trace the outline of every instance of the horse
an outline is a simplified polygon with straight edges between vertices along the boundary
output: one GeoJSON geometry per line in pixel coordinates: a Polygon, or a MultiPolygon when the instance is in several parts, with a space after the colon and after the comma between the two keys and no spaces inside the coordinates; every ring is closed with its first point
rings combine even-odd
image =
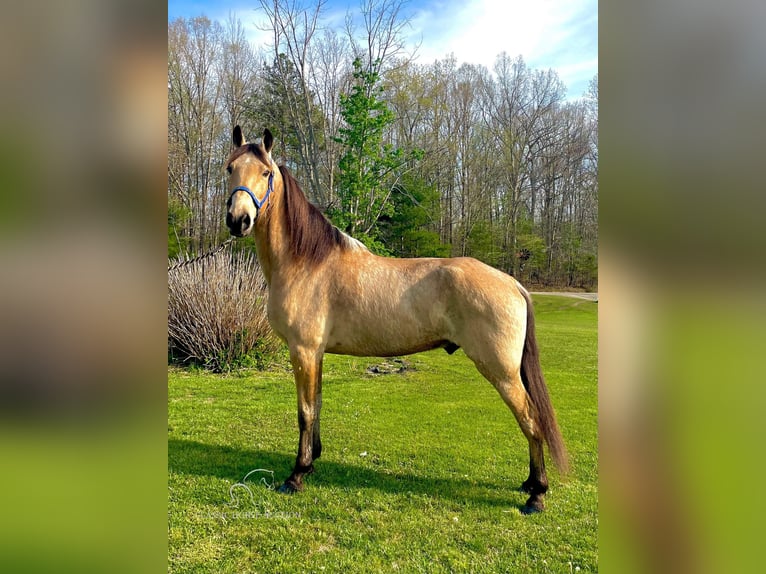
{"type": "Polygon", "coordinates": [[[234,148],[225,165],[229,178],[226,224],[233,237],[253,236],[257,254],[268,288],[267,314],[272,329],[287,345],[296,385],[299,437],[295,467],[278,491],[291,494],[304,489],[304,477],[314,471],[314,462],[321,456],[320,415],[322,404],[322,369],[324,353],[391,358],[443,347],[450,355],[461,347],[482,375],[494,386],[516,419],[529,445],[529,475],[520,488],[530,495],[521,511],[526,514],[543,511],[548,484],[544,456],[544,442],[562,476],[567,472],[568,458],[540,365],[532,303],[529,293],[516,279],[473,258],[393,258],[374,255],[362,243],[336,228],[306,197],[287,167],[275,164],[271,154],[274,138],[266,128],[259,143],[247,143],[238,124],[232,134],[234,148]]]}

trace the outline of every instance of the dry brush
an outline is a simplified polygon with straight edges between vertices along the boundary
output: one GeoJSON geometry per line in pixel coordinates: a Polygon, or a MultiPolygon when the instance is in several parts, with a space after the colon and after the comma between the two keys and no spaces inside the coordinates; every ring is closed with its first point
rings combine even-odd
{"type": "Polygon", "coordinates": [[[175,361],[193,363],[218,372],[256,363],[259,367],[279,350],[279,341],[270,329],[266,315],[267,286],[257,261],[250,253],[226,250],[200,260],[174,260],[168,273],[168,355],[175,361]]]}

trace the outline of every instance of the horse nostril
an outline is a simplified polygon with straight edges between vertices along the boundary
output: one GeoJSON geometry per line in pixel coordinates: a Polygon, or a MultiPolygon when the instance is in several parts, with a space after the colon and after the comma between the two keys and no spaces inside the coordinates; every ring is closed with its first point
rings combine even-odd
{"type": "Polygon", "coordinates": [[[249,228],[251,223],[251,219],[249,215],[245,215],[242,222],[243,229],[245,229],[249,228]]]}

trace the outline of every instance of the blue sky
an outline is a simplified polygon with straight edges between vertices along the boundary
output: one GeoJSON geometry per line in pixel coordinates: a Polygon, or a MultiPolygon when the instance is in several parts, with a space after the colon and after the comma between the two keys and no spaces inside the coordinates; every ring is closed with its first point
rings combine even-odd
{"type": "MultiPolygon", "coordinates": [[[[504,51],[512,57],[522,55],[529,67],[555,70],[568,89],[567,96],[571,99],[580,97],[598,70],[598,1],[593,0],[415,0],[406,5],[406,12],[411,18],[411,28],[408,32],[408,44],[413,47],[420,42],[417,62],[426,64],[454,53],[459,63],[483,64],[491,70],[497,55],[504,51]]],[[[168,19],[205,15],[212,19],[225,20],[231,11],[238,17],[253,42],[260,43],[264,38],[256,26],[263,16],[255,9],[258,5],[255,0],[168,0],[168,19]]],[[[347,10],[357,11],[361,0],[328,0],[325,10],[327,21],[343,22],[347,10]]]]}

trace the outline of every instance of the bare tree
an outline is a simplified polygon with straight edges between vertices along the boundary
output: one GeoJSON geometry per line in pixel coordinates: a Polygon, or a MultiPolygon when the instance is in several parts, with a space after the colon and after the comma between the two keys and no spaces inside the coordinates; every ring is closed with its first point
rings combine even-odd
{"type": "Polygon", "coordinates": [[[225,25],[219,76],[221,80],[223,95],[222,103],[227,124],[231,128],[241,122],[247,101],[253,91],[260,88],[257,75],[258,67],[256,52],[246,38],[244,29],[240,20],[230,13],[225,25]]]}
{"type": "Polygon", "coordinates": [[[347,13],[346,24],[346,32],[353,48],[355,58],[359,58],[363,62],[365,71],[383,73],[393,62],[408,61],[403,32],[409,25],[409,19],[403,16],[402,9],[407,2],[403,0],[360,0],[360,10],[362,21],[361,32],[351,13],[347,13]]]}
{"type": "Polygon", "coordinates": [[[291,159],[298,162],[307,181],[309,194],[316,201],[323,205],[327,204],[329,192],[326,182],[322,180],[320,166],[320,131],[317,127],[313,111],[315,107],[314,97],[309,84],[311,65],[312,45],[319,27],[319,19],[327,0],[320,0],[309,6],[304,6],[297,0],[258,0],[269,21],[269,30],[273,35],[272,52],[275,66],[282,87],[281,95],[286,98],[290,124],[289,128],[298,142],[297,151],[300,157],[291,159]]]}
{"type": "MultiPolygon", "coordinates": [[[[531,105],[529,95],[529,71],[521,56],[512,61],[507,54],[503,53],[498,56],[494,69],[497,79],[490,87],[492,92],[489,130],[494,136],[502,164],[504,195],[501,199],[504,206],[504,235],[503,250],[514,254],[518,249],[518,224],[523,202],[522,192],[530,177],[525,167],[526,154],[532,137],[533,122],[529,121],[531,105]]],[[[511,257],[507,270],[514,275],[518,274],[517,258],[511,257]]]]}
{"type": "Polygon", "coordinates": [[[217,73],[216,62],[221,50],[222,27],[203,16],[189,20],[179,19],[169,24],[168,101],[169,127],[169,153],[168,174],[169,196],[178,200],[190,214],[184,233],[195,248],[202,249],[214,240],[219,222],[214,222],[217,212],[211,213],[210,206],[216,182],[220,177],[220,135],[222,123],[219,107],[222,97],[222,90],[217,73]]]}
{"type": "Polygon", "coordinates": [[[335,179],[342,150],[340,144],[334,140],[339,131],[342,119],[341,114],[340,94],[349,92],[351,73],[350,45],[347,40],[334,30],[324,29],[321,41],[313,45],[310,55],[312,63],[310,81],[312,92],[319,106],[323,111],[322,151],[319,155],[321,180],[326,184],[325,206],[335,203],[335,179]]]}

